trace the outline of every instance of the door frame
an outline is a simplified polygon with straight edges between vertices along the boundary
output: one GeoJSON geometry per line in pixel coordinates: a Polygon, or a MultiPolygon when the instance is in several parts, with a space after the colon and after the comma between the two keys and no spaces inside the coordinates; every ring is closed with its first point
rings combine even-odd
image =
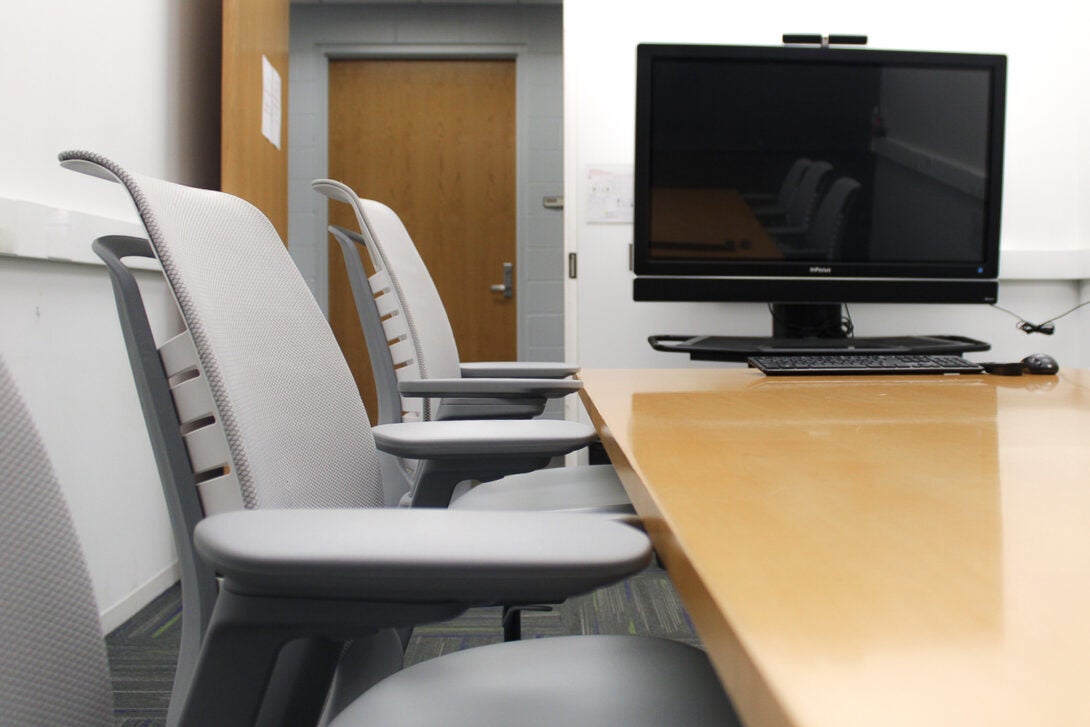
{"type": "MultiPolygon", "coordinates": [[[[328,143],[329,65],[331,60],[500,60],[515,61],[516,145],[515,173],[516,187],[516,280],[517,336],[516,349],[520,359],[526,358],[528,329],[527,316],[532,312],[526,295],[528,278],[528,262],[526,232],[523,222],[530,192],[527,161],[530,150],[528,105],[525,101],[527,82],[527,64],[523,62],[527,49],[523,45],[503,44],[319,44],[318,49],[322,59],[318,69],[317,88],[319,97],[313,100],[313,132],[316,161],[321,170],[321,176],[328,176],[328,143]]],[[[328,206],[325,198],[311,192],[314,239],[323,241],[315,246],[315,295],[323,311],[328,311],[328,245],[324,244],[328,237],[328,206]]],[[[497,271],[497,282],[501,282],[497,271]]]]}

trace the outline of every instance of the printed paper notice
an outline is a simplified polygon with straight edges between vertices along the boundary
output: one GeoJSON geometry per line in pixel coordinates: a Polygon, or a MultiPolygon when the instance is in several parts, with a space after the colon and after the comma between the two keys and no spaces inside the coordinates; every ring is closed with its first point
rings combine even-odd
{"type": "Polygon", "coordinates": [[[632,166],[599,165],[587,167],[587,214],[586,221],[592,223],[631,223],[633,219],[633,200],[634,178],[632,166]]]}
{"type": "Polygon", "coordinates": [[[281,110],[281,79],[279,73],[263,54],[262,59],[263,80],[262,97],[262,133],[276,148],[280,150],[281,110]]]}

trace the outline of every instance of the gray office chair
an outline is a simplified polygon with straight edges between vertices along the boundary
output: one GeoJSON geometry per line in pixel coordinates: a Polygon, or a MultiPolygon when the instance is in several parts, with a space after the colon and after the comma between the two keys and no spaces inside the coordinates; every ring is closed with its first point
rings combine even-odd
{"type": "Polygon", "coordinates": [[[815,250],[817,254],[831,260],[839,259],[851,217],[861,186],[857,180],[843,176],[832,184],[819,205],[807,234],[806,247],[815,250]]]}
{"type": "Polygon", "coordinates": [[[311,184],[318,193],[351,206],[360,228],[359,234],[340,228],[340,243],[373,367],[378,367],[379,422],[485,418],[524,417],[540,413],[544,399],[567,395],[581,388],[581,383],[563,379],[578,371],[578,365],[562,362],[486,362],[462,364],[446,310],[428,270],[398,216],[390,209],[360,198],[345,184],[331,180],[316,180],[311,184]],[[353,244],[345,244],[344,235],[363,247],[375,272],[369,280],[353,244]],[[382,327],[375,329],[370,311],[377,306],[382,327]],[[393,361],[393,376],[389,375],[385,359],[393,361]]]}
{"type": "MultiPolygon", "coordinates": [[[[362,199],[346,184],[325,179],[311,183],[317,192],[352,207],[361,231],[357,232],[335,227],[330,229],[342,252],[367,345],[379,399],[379,421],[434,420],[533,416],[542,410],[545,399],[569,393],[579,388],[579,382],[543,380],[539,376],[566,376],[579,368],[567,363],[511,362],[461,363],[450,323],[437,289],[405,226],[394,211],[379,202],[362,199]],[[359,257],[362,247],[374,271],[369,278],[359,257]]],[[[455,506],[489,510],[498,505],[510,509],[565,510],[622,514],[633,514],[632,506],[613,468],[607,465],[547,469],[522,476],[527,484],[521,489],[505,488],[502,501],[488,491],[471,490],[455,502],[455,506]]],[[[414,492],[417,463],[408,457],[384,462],[384,472],[406,492],[414,492]]]]}
{"type": "Polygon", "coordinates": [[[832,165],[822,160],[811,164],[805,169],[796,191],[792,198],[782,221],[765,227],[766,231],[773,237],[805,234],[810,225],[818,203],[825,191],[832,171],[832,165]]]}
{"type": "MultiPolygon", "coordinates": [[[[321,643],[327,669],[347,638],[394,625],[444,618],[495,596],[550,597],[593,587],[640,568],[650,555],[644,535],[621,524],[587,516],[364,510],[238,511],[206,519],[195,531],[195,545],[223,579],[223,593],[212,616],[192,687],[177,712],[180,725],[313,724],[316,715],[271,713],[264,695],[272,688],[268,676],[284,644],[304,638],[321,643]],[[391,548],[391,536],[412,529],[423,535],[391,548]]],[[[675,642],[637,637],[564,637],[481,649],[432,660],[377,684],[338,716],[335,725],[519,725],[565,723],[648,725],[738,725],[737,718],[700,651],[675,642]]],[[[4,363],[0,362],[0,583],[5,602],[0,612],[0,723],[14,725],[114,725],[107,658],[90,582],[75,533],[46,453],[4,363]]]]}
{"type": "MultiPolygon", "coordinates": [[[[98,239],[93,246],[110,271],[129,356],[170,512],[186,602],[183,617],[182,644],[174,689],[184,694],[217,592],[214,575],[193,558],[192,532],[197,522],[206,515],[247,507],[309,506],[314,507],[378,504],[381,500],[364,503],[353,493],[320,489],[315,492],[293,492],[270,481],[262,491],[247,484],[245,464],[236,462],[222,423],[229,415],[212,396],[210,373],[201,361],[191,328],[175,333],[160,345],[152,333],[137,283],[121,258],[133,256],[155,257],[150,242],[137,238],[113,236],[98,239]]],[[[386,445],[398,451],[430,459],[416,468],[417,506],[448,506],[456,483],[469,479],[502,480],[481,485],[455,506],[464,509],[566,509],[538,494],[571,491],[572,482],[503,476],[545,466],[552,458],[586,445],[595,438],[592,428],[567,422],[526,423],[505,427],[454,423],[386,428],[386,445]]],[[[206,262],[216,270],[250,269],[227,247],[208,253],[206,262]]],[[[106,179],[115,176],[102,166],[74,156],[64,164],[106,179]]],[[[399,666],[401,655],[391,652],[381,664],[367,663],[360,668],[382,675],[399,666]]],[[[504,621],[509,639],[519,634],[516,610],[504,621]]],[[[310,296],[295,288],[291,305],[314,306],[310,296]]],[[[185,281],[179,278],[177,300],[189,300],[185,281]]],[[[301,283],[294,266],[276,269],[301,283]]],[[[249,301],[250,315],[257,315],[263,302],[249,301]]],[[[216,284],[193,276],[190,281],[210,286],[216,284]]],[[[213,301],[229,310],[235,301],[213,301]]],[[[189,261],[198,270],[203,261],[189,261]]],[[[274,358],[284,358],[281,352],[269,353],[274,358]]],[[[260,426],[276,426],[269,419],[260,426]]],[[[328,330],[323,318],[318,325],[328,330]]]]}
{"type": "Polygon", "coordinates": [[[781,217],[786,215],[792,200],[798,189],[804,173],[813,164],[812,160],[805,158],[799,158],[791,166],[781,183],[780,188],[775,196],[767,195],[747,194],[743,197],[751,206],[753,213],[759,217],[781,217]]]}
{"type": "MultiPolygon", "coordinates": [[[[271,268],[259,265],[265,252],[255,254],[254,263],[242,266],[237,247],[226,246],[203,252],[159,246],[171,262],[164,265],[188,327],[157,344],[149,324],[138,284],[121,259],[128,256],[156,257],[150,242],[138,238],[114,236],[98,239],[93,246],[109,269],[130,361],[168,505],[183,584],[184,602],[181,645],[174,694],[185,694],[218,592],[215,575],[193,555],[192,531],[203,516],[248,507],[325,507],[381,505],[382,494],[363,496],[353,484],[338,480],[316,481],[311,489],[299,489],[300,477],[268,477],[256,486],[247,461],[240,462],[224,426],[234,411],[212,394],[218,374],[201,359],[194,337],[206,337],[206,318],[228,329],[236,319],[221,320],[194,313],[194,299],[213,309],[238,312],[245,330],[218,334],[241,344],[253,328],[246,320],[267,315],[264,342],[255,341],[253,350],[232,350],[230,363],[246,371],[291,364],[293,351],[278,350],[283,340],[275,331],[277,316],[302,326],[303,317],[290,315],[291,306],[300,306],[315,322],[316,330],[329,332],[293,265],[273,266],[295,285],[276,298],[280,281],[268,284],[266,294],[236,302],[229,294],[223,278],[212,280],[208,272],[253,271],[255,286],[271,268]],[[193,293],[223,286],[203,299],[193,293]]],[[[388,428],[389,445],[422,456],[446,455],[442,460],[430,459],[418,468],[421,505],[446,506],[456,483],[468,478],[495,479],[512,472],[544,466],[553,457],[581,447],[595,437],[592,428],[567,422],[546,422],[544,436],[539,425],[516,423],[514,427],[452,423],[388,428]]],[[[511,491],[538,490],[537,484],[512,478],[494,486],[491,482],[472,494],[478,509],[510,510],[511,491]]],[[[337,420],[335,407],[326,414],[317,401],[310,407],[283,406],[285,416],[295,415],[297,425],[313,427],[309,437],[317,456],[329,446],[321,441],[323,427],[306,421],[337,420]]],[[[373,648],[358,668],[370,676],[352,675],[354,685],[400,669],[401,651],[390,641],[382,659],[373,648]]],[[[171,218],[178,241],[202,235],[200,211],[195,204],[188,216],[171,218]]],[[[117,177],[107,168],[77,154],[65,156],[65,165],[109,180],[117,177]]],[[[270,416],[256,420],[256,429],[279,434],[280,421],[270,416]]],[[[239,372],[239,390],[245,394],[257,383],[239,372]]],[[[508,616],[508,636],[517,636],[518,616],[508,616]]],[[[294,461],[274,465],[281,473],[297,472],[294,461]]],[[[316,362],[309,376],[320,377],[323,367],[316,362]]],[[[304,381],[296,387],[301,391],[310,384],[304,381]]]]}
{"type": "MultiPolygon", "coordinates": [[[[450,378],[424,377],[438,359],[440,371],[449,374],[458,360],[455,340],[439,295],[429,274],[399,218],[387,208],[390,224],[379,243],[364,207],[374,203],[359,199],[345,184],[319,179],[313,187],[331,198],[349,203],[354,209],[363,234],[334,226],[329,229],[342,253],[361,327],[365,338],[379,402],[379,422],[390,423],[431,418],[438,421],[487,418],[527,418],[540,414],[549,398],[566,395],[582,387],[580,382],[557,380],[578,368],[568,364],[515,362],[479,364],[468,368],[475,374],[503,374],[506,378],[478,375],[450,378]],[[426,345],[418,329],[428,330],[442,346],[426,345]],[[360,256],[362,248],[375,272],[368,277],[360,256]],[[444,397],[428,405],[419,395],[436,395],[444,397]],[[406,300],[420,303],[411,307],[406,300]]],[[[453,509],[560,511],[589,512],[617,515],[635,521],[635,512],[612,465],[544,469],[463,492],[450,503],[453,509]]],[[[413,505],[419,464],[416,459],[380,452],[380,463],[387,488],[387,501],[413,505]]],[[[505,641],[521,638],[521,607],[504,608],[503,623],[505,641]]]]}
{"type": "Polygon", "coordinates": [[[0,723],[13,725],[52,724],[105,725],[113,723],[111,690],[106,653],[91,584],[66,506],[39,438],[4,363],[0,359],[0,589],[4,603],[0,611],[0,723]]]}
{"type": "MultiPolygon", "coordinates": [[[[382,503],[374,439],[396,442],[406,428],[423,435],[431,446],[466,469],[483,454],[510,449],[522,458],[527,446],[516,422],[422,422],[370,428],[350,374],[327,324],[268,220],[250,205],[229,195],[192,189],[128,173],[112,162],[90,152],[66,152],[60,156],[64,166],[122,183],[136,205],[191,336],[197,362],[166,378],[169,387],[203,379],[212,394],[201,407],[177,406],[196,418],[172,426],[186,436],[215,424],[226,440],[227,465],[211,467],[177,483],[193,489],[228,475],[237,479],[242,501],[250,508],[362,508],[382,503]],[[476,435],[455,438],[455,427],[476,435]]],[[[520,574],[556,548],[531,534],[535,526],[545,534],[596,518],[560,514],[393,512],[323,515],[311,512],[298,538],[277,511],[249,510],[214,517],[233,518],[226,532],[246,532],[245,522],[269,523],[267,538],[241,560],[238,551],[209,553],[209,570],[225,577],[200,648],[201,652],[186,699],[213,690],[210,705],[226,696],[215,692],[216,678],[202,685],[202,669],[220,611],[230,630],[249,595],[268,605],[277,594],[231,570],[242,562],[251,574],[285,574],[293,565],[249,562],[286,541],[314,541],[322,547],[357,535],[346,553],[296,561],[300,580],[320,578],[326,566],[359,570],[369,597],[383,604],[361,632],[328,619],[330,583],[317,584],[325,606],[297,605],[303,616],[321,621],[322,628],[337,628],[335,636],[296,629],[278,636],[293,650],[286,670],[278,647],[264,656],[259,668],[284,682],[268,688],[264,709],[291,709],[294,716],[310,714],[320,705],[332,666],[340,660],[342,640],[368,632],[371,638],[354,640],[366,651],[393,627],[448,617],[468,604],[556,601],[574,593],[544,572],[520,574]],[[490,579],[497,587],[500,570],[522,582],[514,588],[483,592],[490,579]],[[490,538],[486,547],[458,550],[462,534],[490,538]],[[417,572],[411,556],[418,542],[434,545],[417,572]],[[370,572],[355,556],[377,550],[381,570],[370,572]],[[456,590],[462,582],[477,583],[473,599],[456,590]],[[373,589],[385,583],[393,589],[378,595],[373,589]],[[478,564],[485,568],[480,578],[470,573],[478,564]]],[[[236,633],[213,661],[247,672],[248,648],[240,648],[236,633]]],[[[134,354],[143,369],[173,368],[152,344],[134,354]]],[[[583,580],[601,568],[582,560],[556,571],[583,580]]],[[[595,537],[565,534],[576,549],[596,548],[595,537]]],[[[207,519],[194,527],[193,547],[201,549],[199,534],[207,519]]],[[[349,609],[361,624],[358,598],[349,609]]],[[[350,573],[338,573],[336,582],[351,582],[350,573]]],[[[368,652],[352,662],[368,665],[368,652]]],[[[395,636],[380,641],[400,645],[395,636]]],[[[624,572],[637,565],[628,559],[624,572]]]]}
{"type": "Polygon", "coordinates": [[[857,197],[861,186],[859,182],[849,177],[843,177],[838,179],[831,185],[819,204],[811,222],[803,235],[793,235],[784,234],[777,238],[786,257],[804,260],[838,260],[857,197]]]}

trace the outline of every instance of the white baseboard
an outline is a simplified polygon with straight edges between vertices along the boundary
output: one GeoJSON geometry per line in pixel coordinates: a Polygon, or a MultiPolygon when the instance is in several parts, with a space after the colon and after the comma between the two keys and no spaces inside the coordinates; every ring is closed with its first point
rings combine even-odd
{"type": "Polygon", "coordinates": [[[180,579],[178,564],[174,562],[116,603],[101,612],[100,617],[104,633],[109,633],[124,623],[180,579]]]}

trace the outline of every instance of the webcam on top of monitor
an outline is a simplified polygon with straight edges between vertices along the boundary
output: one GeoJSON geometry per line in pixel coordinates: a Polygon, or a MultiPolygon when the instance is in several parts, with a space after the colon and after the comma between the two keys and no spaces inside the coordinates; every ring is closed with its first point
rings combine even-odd
{"type": "Polygon", "coordinates": [[[825,36],[818,34],[783,34],[782,43],[790,45],[818,45],[822,47],[828,47],[832,45],[867,45],[868,37],[864,35],[848,35],[842,34],[825,36]]]}

